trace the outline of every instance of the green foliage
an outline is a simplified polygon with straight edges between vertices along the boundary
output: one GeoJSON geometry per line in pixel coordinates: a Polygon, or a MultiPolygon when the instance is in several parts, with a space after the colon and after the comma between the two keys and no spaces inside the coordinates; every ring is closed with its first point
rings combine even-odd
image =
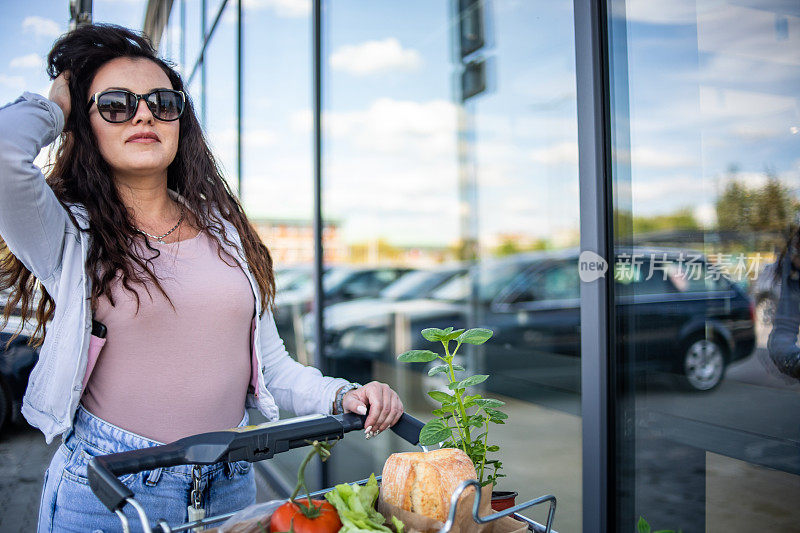
{"type": "Polygon", "coordinates": [[[730,168],[727,185],[717,200],[716,205],[718,228],[722,230],[747,231],[779,232],[785,230],[792,222],[797,205],[792,198],[791,190],[778,179],[773,172],[766,170],[767,181],[760,187],[748,187],[737,178],[737,168],[730,168]]]}
{"type": "Polygon", "coordinates": [[[469,456],[475,466],[481,485],[496,484],[497,480],[506,475],[499,473],[503,465],[498,459],[488,459],[486,454],[499,452],[499,446],[488,444],[489,423],[504,424],[508,416],[497,408],[504,406],[503,401],[483,397],[479,394],[466,395],[467,389],[486,381],[490,376],[481,374],[457,378],[455,372],[465,372],[464,367],[453,364],[453,359],[462,344],[481,345],[493,336],[492,330],[477,328],[466,330],[449,327],[443,330],[436,328],[425,328],[421,333],[424,338],[432,342],[440,342],[445,350],[443,355],[427,350],[411,350],[396,357],[400,362],[431,362],[438,358],[443,363],[430,369],[429,375],[445,374],[449,380],[448,387],[452,394],[442,391],[429,391],[428,395],[441,404],[441,408],[435,409],[432,414],[436,417],[424,426],[420,434],[420,443],[427,446],[441,443],[445,447],[460,448],[469,456]],[[477,428],[485,430],[476,437],[470,433],[477,428]],[[450,342],[456,342],[455,348],[450,352],[450,342]]]}
{"type": "MultiPolygon", "coordinates": [[[[662,530],[652,531],[649,524],[641,515],[637,524],[637,533],[677,533],[673,530],[662,530]]],[[[682,530],[679,530],[678,533],[682,533],[682,530]]]]}

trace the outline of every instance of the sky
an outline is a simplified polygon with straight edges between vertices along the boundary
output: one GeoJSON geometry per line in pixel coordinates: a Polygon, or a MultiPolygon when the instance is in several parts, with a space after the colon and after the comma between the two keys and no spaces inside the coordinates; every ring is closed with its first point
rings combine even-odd
{"type": "MultiPolygon", "coordinates": [[[[384,239],[397,244],[451,244],[462,234],[476,234],[487,247],[508,235],[518,240],[546,238],[560,245],[574,244],[579,224],[577,125],[572,1],[535,2],[496,0],[485,3],[486,45],[476,54],[488,60],[488,90],[461,106],[456,97],[457,64],[453,37],[458,26],[448,0],[375,1],[339,0],[325,3],[323,97],[323,212],[327,220],[339,223],[346,242],[384,239]]],[[[630,127],[616,128],[617,180],[615,184],[618,202],[644,217],[687,208],[709,226],[714,220],[713,199],[724,186],[728,167],[737,166],[740,179],[753,186],[763,183],[767,169],[792,189],[800,191],[800,12],[788,3],[708,0],[675,0],[668,3],[626,0],[626,17],[616,32],[614,86],[624,98],[614,101],[615,120],[630,127]]],[[[244,0],[244,181],[241,194],[250,217],[312,219],[311,54],[310,0],[244,0]]],[[[45,93],[49,85],[41,61],[55,38],[66,29],[68,0],[13,3],[0,25],[0,102],[12,101],[23,89],[45,93]]],[[[206,135],[229,183],[236,190],[235,127],[235,2],[230,1],[206,55],[206,135]]],[[[187,77],[200,48],[200,0],[186,0],[185,66],[181,64],[181,1],[176,0],[160,51],[187,77]]],[[[94,0],[94,20],[141,27],[144,0],[94,0]]],[[[199,108],[200,78],[196,76],[190,85],[190,96],[199,108]]],[[[208,0],[208,25],[216,13],[219,0],[208,0]]]]}

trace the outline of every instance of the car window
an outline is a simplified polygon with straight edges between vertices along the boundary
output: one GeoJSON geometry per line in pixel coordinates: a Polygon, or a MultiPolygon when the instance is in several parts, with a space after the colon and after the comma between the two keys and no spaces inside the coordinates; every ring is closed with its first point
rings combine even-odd
{"type": "MultiPolygon", "coordinates": [[[[530,263],[519,261],[497,263],[481,267],[476,273],[478,277],[478,297],[481,302],[492,302],[502,291],[512,285],[515,279],[529,267],[530,263]]],[[[455,301],[465,301],[469,298],[471,290],[470,274],[464,273],[453,278],[432,292],[431,297],[435,299],[455,301]]]]}
{"type": "Polygon", "coordinates": [[[677,292],[669,277],[669,272],[658,265],[651,264],[649,260],[642,260],[637,262],[626,262],[616,261],[615,266],[615,275],[616,289],[619,295],[667,294],[677,292]]]}
{"type": "Polygon", "coordinates": [[[395,281],[386,287],[381,291],[380,296],[386,298],[400,298],[416,296],[420,294],[420,289],[427,286],[428,282],[438,274],[428,271],[411,271],[402,275],[395,281]]]}
{"type": "Polygon", "coordinates": [[[713,265],[703,262],[692,268],[673,261],[669,266],[667,270],[667,275],[672,283],[679,292],[711,292],[728,290],[731,287],[719,268],[713,265]]]}
{"type": "Polygon", "coordinates": [[[543,273],[538,289],[542,299],[549,300],[574,299],[580,297],[579,273],[577,264],[573,263],[559,265],[543,273]]]}

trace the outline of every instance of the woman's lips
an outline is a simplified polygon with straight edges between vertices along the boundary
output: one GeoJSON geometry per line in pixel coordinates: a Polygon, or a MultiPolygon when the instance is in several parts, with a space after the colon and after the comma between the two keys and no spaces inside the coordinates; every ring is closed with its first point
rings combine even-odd
{"type": "Polygon", "coordinates": [[[152,138],[146,137],[141,137],[137,138],[134,138],[127,142],[142,143],[153,143],[160,142],[157,140],[152,138]]]}

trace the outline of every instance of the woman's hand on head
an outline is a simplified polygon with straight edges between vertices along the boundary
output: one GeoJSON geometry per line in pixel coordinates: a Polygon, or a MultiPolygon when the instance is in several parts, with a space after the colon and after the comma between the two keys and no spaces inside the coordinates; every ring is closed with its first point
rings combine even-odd
{"type": "Polygon", "coordinates": [[[65,70],[54,80],[50,88],[48,99],[58,104],[62,110],[64,117],[64,123],[66,123],[70,113],[71,105],[70,92],[68,82],[70,74],[70,70],[65,70]]]}
{"type": "Polygon", "coordinates": [[[373,381],[361,387],[348,391],[343,398],[342,403],[345,412],[359,412],[359,407],[365,407],[367,411],[367,417],[364,424],[365,431],[375,433],[382,431],[394,425],[402,415],[404,410],[403,405],[397,393],[384,383],[373,381]]]}

